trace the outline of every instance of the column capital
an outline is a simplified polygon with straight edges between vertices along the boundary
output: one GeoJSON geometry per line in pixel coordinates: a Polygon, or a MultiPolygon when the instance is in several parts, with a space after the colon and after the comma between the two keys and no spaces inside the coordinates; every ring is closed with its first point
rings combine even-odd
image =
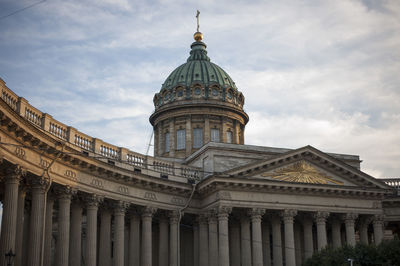
{"type": "Polygon", "coordinates": [[[328,217],[329,217],[330,213],[325,211],[319,211],[315,213],[314,212],[313,216],[317,224],[320,223],[321,223],[325,224],[328,217]]]}
{"type": "Polygon", "coordinates": [[[61,199],[71,199],[72,197],[73,196],[77,194],[77,189],[73,188],[70,186],[56,186],[55,188],[54,186],[53,192],[56,197],[56,198],[61,199]]]}
{"type": "Polygon", "coordinates": [[[151,206],[147,206],[143,208],[142,207],[141,214],[142,218],[152,218],[155,213],[156,213],[157,209],[157,208],[151,206]]]}
{"type": "Polygon", "coordinates": [[[360,224],[365,226],[371,224],[373,220],[373,216],[362,216],[359,218],[360,224]]]}
{"type": "Polygon", "coordinates": [[[113,203],[112,206],[114,210],[114,215],[124,215],[127,209],[129,208],[130,204],[127,202],[119,200],[113,203]]]}
{"type": "Polygon", "coordinates": [[[357,219],[358,215],[359,214],[353,213],[345,213],[347,214],[343,214],[342,217],[342,218],[345,222],[346,223],[355,223],[353,222],[357,219]]]}
{"type": "Polygon", "coordinates": [[[259,220],[261,221],[262,216],[265,214],[266,210],[262,208],[252,208],[247,211],[247,212],[250,217],[252,221],[255,220],[259,220]]]}
{"type": "Polygon", "coordinates": [[[91,194],[85,197],[86,208],[87,207],[89,209],[93,208],[97,209],[100,203],[103,202],[104,198],[105,197],[95,194],[91,194]]]}
{"type": "Polygon", "coordinates": [[[207,225],[208,223],[208,218],[206,213],[201,213],[198,216],[198,220],[200,226],[200,224],[204,225],[207,225]]]}
{"type": "Polygon", "coordinates": [[[16,164],[6,168],[5,175],[4,180],[5,178],[5,183],[15,183],[20,182],[21,179],[26,176],[26,169],[22,168],[20,165],[16,164]]]}
{"type": "Polygon", "coordinates": [[[215,209],[209,209],[207,213],[208,223],[211,224],[217,223],[217,210],[215,209]]]}
{"type": "Polygon", "coordinates": [[[27,180],[28,181],[28,185],[33,189],[46,190],[50,185],[50,179],[43,176],[38,176],[30,175],[27,180]]]}
{"type": "Polygon", "coordinates": [[[175,224],[178,223],[180,218],[181,218],[180,215],[179,211],[175,210],[171,211],[169,211],[167,215],[168,215],[169,220],[171,224],[175,224]]]}
{"type": "Polygon", "coordinates": [[[284,221],[284,223],[291,222],[293,222],[294,217],[297,215],[297,210],[291,209],[286,209],[282,211],[281,212],[280,214],[284,221]]]}
{"type": "Polygon", "coordinates": [[[373,221],[372,219],[373,224],[378,224],[383,225],[384,223],[384,215],[382,214],[377,214],[373,216],[373,221]]]}
{"type": "Polygon", "coordinates": [[[231,207],[223,206],[219,206],[217,209],[217,214],[218,220],[224,219],[228,219],[229,217],[230,212],[231,214],[232,209],[231,207]]]}

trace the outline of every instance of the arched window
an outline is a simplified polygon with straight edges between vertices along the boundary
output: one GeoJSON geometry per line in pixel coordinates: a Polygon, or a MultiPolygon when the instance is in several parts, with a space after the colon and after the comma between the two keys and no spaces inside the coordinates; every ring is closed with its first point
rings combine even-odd
{"type": "Polygon", "coordinates": [[[176,134],[177,138],[176,137],[177,141],[177,150],[180,150],[185,149],[185,144],[186,140],[185,137],[185,129],[179,129],[181,130],[177,130],[176,134]]]}
{"type": "Polygon", "coordinates": [[[227,139],[227,143],[232,143],[233,138],[233,134],[232,131],[227,131],[227,137],[226,135],[227,139]]]}
{"type": "Polygon", "coordinates": [[[193,131],[193,148],[200,148],[203,144],[203,132],[202,128],[194,128],[193,131]]]}
{"type": "Polygon", "coordinates": [[[165,152],[169,152],[170,150],[170,133],[168,132],[164,134],[166,135],[164,137],[165,143],[165,152]]]}
{"type": "Polygon", "coordinates": [[[211,131],[211,141],[214,142],[220,142],[220,134],[219,129],[215,128],[212,128],[211,131]]]}

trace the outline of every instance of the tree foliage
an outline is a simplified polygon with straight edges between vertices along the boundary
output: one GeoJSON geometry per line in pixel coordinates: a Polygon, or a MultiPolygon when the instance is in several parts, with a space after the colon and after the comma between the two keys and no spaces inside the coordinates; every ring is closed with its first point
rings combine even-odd
{"type": "Polygon", "coordinates": [[[327,248],[318,252],[314,253],[314,255],[303,263],[303,266],[346,266],[350,265],[348,259],[353,259],[353,266],[400,266],[400,239],[395,239],[390,241],[384,241],[377,246],[375,245],[366,245],[358,244],[354,247],[350,246],[345,246],[335,249],[331,248],[327,248]]]}

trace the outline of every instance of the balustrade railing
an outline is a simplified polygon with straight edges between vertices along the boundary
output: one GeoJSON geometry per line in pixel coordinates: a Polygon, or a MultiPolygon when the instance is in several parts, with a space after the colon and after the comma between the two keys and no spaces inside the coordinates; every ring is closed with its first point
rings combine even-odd
{"type": "Polygon", "coordinates": [[[17,95],[7,87],[4,81],[0,78],[1,99],[9,106],[21,116],[31,123],[41,128],[48,133],[65,141],[83,150],[95,153],[108,158],[126,163],[140,168],[152,170],[164,174],[181,176],[190,179],[194,179],[198,180],[202,177],[200,169],[188,167],[188,166],[161,160],[155,158],[131,151],[127,149],[109,144],[99,139],[94,138],[76,130],[75,128],[68,126],[52,118],[52,116],[42,112],[29,104],[27,100],[17,95]]]}

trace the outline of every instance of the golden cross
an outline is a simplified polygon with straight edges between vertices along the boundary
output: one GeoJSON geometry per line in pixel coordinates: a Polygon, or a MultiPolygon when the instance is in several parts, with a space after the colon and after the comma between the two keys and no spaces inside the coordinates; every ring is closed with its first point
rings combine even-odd
{"type": "Polygon", "coordinates": [[[199,18],[200,12],[201,11],[197,10],[196,19],[197,17],[197,32],[199,32],[199,18]]]}

